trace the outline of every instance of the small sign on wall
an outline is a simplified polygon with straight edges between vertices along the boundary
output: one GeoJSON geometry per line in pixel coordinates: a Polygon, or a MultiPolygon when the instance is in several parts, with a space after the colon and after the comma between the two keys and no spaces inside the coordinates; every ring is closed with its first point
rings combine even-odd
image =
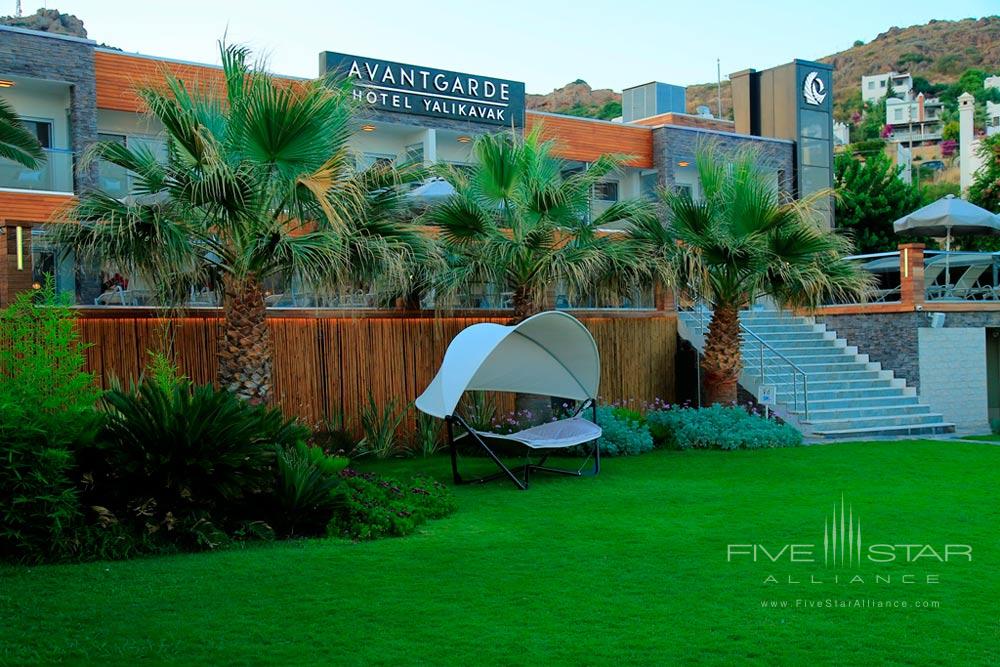
{"type": "Polygon", "coordinates": [[[761,385],[758,389],[758,394],[757,399],[759,404],[767,406],[774,406],[776,403],[776,385],[761,385]]]}

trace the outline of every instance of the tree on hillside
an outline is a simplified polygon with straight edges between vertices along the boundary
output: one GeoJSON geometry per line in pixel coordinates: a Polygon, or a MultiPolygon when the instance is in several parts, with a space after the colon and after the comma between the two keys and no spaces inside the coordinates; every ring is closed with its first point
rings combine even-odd
{"type": "Polygon", "coordinates": [[[60,238],[81,257],[142,278],[176,300],[192,286],[212,282],[221,286],[223,319],[218,347],[218,384],[251,402],[265,402],[271,393],[272,347],[266,320],[264,280],[296,279],[309,286],[380,285],[403,292],[413,265],[433,256],[432,245],[411,225],[402,224],[392,213],[401,196],[398,171],[382,165],[357,173],[349,143],[354,129],[354,105],[347,89],[332,87],[322,80],[291,84],[269,76],[261,65],[251,65],[246,48],[222,45],[221,50],[223,83],[220,88],[193,85],[168,75],[164,85],[141,88],[138,92],[153,118],[163,124],[168,146],[166,163],[159,162],[149,149],[108,142],[96,143],[90,155],[133,172],[136,186],[134,195],[121,200],[99,190],[84,193],[66,217],[75,224],[60,225],[60,238]]]}
{"type": "Polygon", "coordinates": [[[982,167],[977,171],[969,188],[968,198],[970,202],[996,213],[1000,213],[1000,133],[980,140],[979,155],[982,161],[982,167]]]}
{"type": "Polygon", "coordinates": [[[902,167],[896,167],[884,152],[879,151],[860,158],[845,154],[838,155],[835,161],[835,180],[837,193],[836,218],[838,228],[853,236],[856,250],[859,254],[896,250],[899,240],[893,231],[892,224],[895,220],[919,208],[921,204],[920,192],[916,186],[904,182],[898,177],[902,167]]]}
{"type": "Polygon", "coordinates": [[[864,106],[864,115],[859,127],[859,135],[861,140],[874,140],[882,138],[883,130],[885,126],[886,110],[886,98],[884,98],[874,103],[866,103],[864,106]]]}

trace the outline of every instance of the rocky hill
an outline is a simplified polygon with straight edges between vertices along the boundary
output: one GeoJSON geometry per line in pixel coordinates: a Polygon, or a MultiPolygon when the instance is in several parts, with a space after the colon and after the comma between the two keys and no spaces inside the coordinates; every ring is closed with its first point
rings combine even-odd
{"type": "MultiPolygon", "coordinates": [[[[933,20],[926,24],[903,28],[893,27],[866,44],[858,40],[851,48],[819,59],[834,66],[834,103],[839,105],[858,92],[862,75],[892,70],[908,71],[916,77],[922,77],[933,83],[954,83],[966,69],[975,68],[993,72],[1000,71],[1000,15],[955,21],[933,20]]],[[[715,112],[717,104],[716,82],[687,86],[687,110],[692,113],[698,105],[707,105],[715,112]]],[[[566,113],[566,102],[559,93],[574,85],[570,85],[547,95],[529,95],[529,107],[566,113]]],[[[593,91],[596,97],[589,99],[579,87],[572,102],[580,108],[595,108],[607,103],[610,93],[620,102],[620,95],[608,90],[593,91]]],[[[732,118],[732,100],[728,82],[723,80],[722,91],[723,116],[732,118]]]]}
{"type": "Polygon", "coordinates": [[[0,17],[0,25],[4,25],[45,32],[49,32],[86,38],[87,32],[82,21],[74,15],[62,13],[55,9],[45,9],[39,8],[36,13],[21,17],[11,16],[0,17]]]}
{"type": "Polygon", "coordinates": [[[527,95],[527,104],[528,108],[540,111],[554,112],[605,119],[611,119],[621,115],[621,94],[609,89],[592,89],[586,81],[579,79],[545,95],[531,94],[527,95]]]}

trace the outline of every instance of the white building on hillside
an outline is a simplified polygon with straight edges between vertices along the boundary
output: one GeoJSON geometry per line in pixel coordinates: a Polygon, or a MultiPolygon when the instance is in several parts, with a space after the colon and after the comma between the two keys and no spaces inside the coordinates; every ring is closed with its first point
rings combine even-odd
{"type": "Polygon", "coordinates": [[[984,83],[984,88],[988,89],[991,88],[995,88],[1000,89],[1000,75],[993,75],[985,78],[984,83]]]}
{"type": "Polygon", "coordinates": [[[876,102],[885,97],[891,88],[892,96],[904,99],[910,99],[913,87],[913,79],[909,73],[900,73],[892,71],[885,73],[866,76],[862,76],[861,87],[863,102],[876,102]]]}
{"type": "Polygon", "coordinates": [[[988,102],[986,104],[986,132],[987,136],[991,136],[1000,133],[1000,103],[988,102]]]}
{"type": "Polygon", "coordinates": [[[925,143],[936,143],[941,140],[943,126],[942,117],[943,105],[938,98],[925,98],[922,92],[914,100],[904,100],[893,97],[886,99],[886,124],[891,126],[890,141],[912,143],[919,145],[925,143]]]}

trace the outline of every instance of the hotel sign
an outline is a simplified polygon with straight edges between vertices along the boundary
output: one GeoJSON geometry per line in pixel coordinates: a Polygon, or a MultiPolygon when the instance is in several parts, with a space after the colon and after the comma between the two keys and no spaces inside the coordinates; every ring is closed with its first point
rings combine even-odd
{"type": "Polygon", "coordinates": [[[525,89],[523,83],[489,77],[436,69],[332,52],[323,52],[320,57],[321,74],[349,80],[354,83],[353,94],[356,99],[376,109],[392,112],[511,127],[522,127],[524,122],[525,89]]]}

